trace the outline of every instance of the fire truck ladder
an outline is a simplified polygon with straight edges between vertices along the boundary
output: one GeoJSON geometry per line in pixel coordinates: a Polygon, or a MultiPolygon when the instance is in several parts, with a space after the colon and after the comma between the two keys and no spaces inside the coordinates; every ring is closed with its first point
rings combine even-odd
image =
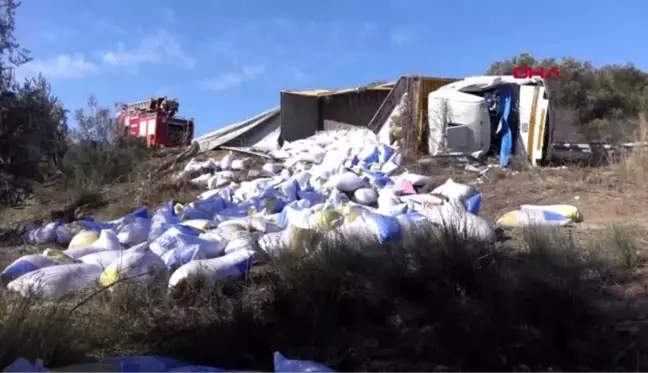
{"type": "Polygon", "coordinates": [[[145,111],[145,112],[158,110],[163,108],[157,105],[163,105],[165,110],[173,113],[173,115],[177,112],[179,108],[179,104],[177,100],[172,98],[162,97],[155,97],[149,99],[128,104],[121,103],[117,103],[116,106],[117,110],[122,111],[128,113],[132,113],[145,111]]]}
{"type": "Polygon", "coordinates": [[[152,104],[152,99],[144,100],[127,104],[123,103],[118,103],[115,105],[117,109],[130,113],[140,111],[150,111],[152,104]]]}

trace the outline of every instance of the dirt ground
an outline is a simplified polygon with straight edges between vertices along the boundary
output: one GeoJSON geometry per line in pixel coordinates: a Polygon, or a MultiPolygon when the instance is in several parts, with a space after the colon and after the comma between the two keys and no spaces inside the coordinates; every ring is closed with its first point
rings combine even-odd
{"type": "MultiPolygon", "coordinates": [[[[620,226],[627,230],[631,229],[640,244],[648,241],[648,197],[648,189],[639,188],[621,179],[618,165],[596,168],[569,167],[528,169],[521,171],[505,171],[497,170],[487,173],[481,182],[475,183],[478,177],[475,173],[462,170],[461,166],[418,169],[411,167],[411,171],[431,175],[439,185],[449,178],[459,182],[473,183],[483,195],[480,215],[493,224],[499,216],[524,204],[573,204],[583,212],[584,221],[564,229],[576,241],[586,247],[601,236],[607,235],[611,226],[620,226]]],[[[174,183],[171,177],[185,165],[179,164],[156,180],[120,184],[106,189],[102,194],[100,204],[85,209],[83,213],[104,220],[115,219],[144,204],[154,207],[170,199],[186,202],[193,201],[202,190],[191,185],[174,183]]],[[[49,203],[29,201],[22,207],[0,212],[0,226],[7,228],[18,228],[35,219],[49,220],[49,212],[60,205],[61,200],[53,200],[49,203]]],[[[0,265],[5,265],[22,255],[42,252],[43,246],[23,245],[17,241],[0,242],[0,265]]],[[[629,291],[634,297],[648,292],[648,278],[636,280],[639,285],[631,285],[629,291]]],[[[200,161],[210,158],[221,159],[227,152],[215,151],[199,156],[200,161]]],[[[509,238],[515,240],[521,238],[518,232],[509,233],[509,238]]],[[[265,161],[260,159],[258,167],[265,161]]]]}
{"type": "MultiPolygon", "coordinates": [[[[602,230],[614,224],[634,226],[648,229],[648,187],[643,188],[621,179],[618,165],[595,168],[568,167],[556,168],[537,168],[520,171],[506,171],[488,172],[482,182],[474,183],[479,176],[472,172],[464,171],[459,167],[443,167],[433,168],[429,166],[424,169],[409,168],[413,171],[431,175],[439,185],[448,178],[461,182],[474,184],[483,195],[481,215],[492,223],[501,215],[524,204],[571,204],[577,206],[584,214],[584,221],[571,228],[576,231],[602,230]]],[[[95,206],[87,207],[82,213],[101,219],[112,220],[144,204],[154,207],[170,199],[186,202],[194,200],[201,190],[190,185],[174,182],[171,177],[185,165],[180,164],[154,180],[140,180],[130,183],[123,183],[106,188],[101,194],[102,201],[95,206]]],[[[27,201],[23,206],[0,211],[0,228],[17,228],[36,219],[49,220],[49,212],[68,200],[64,197],[45,201],[27,201]]],[[[198,160],[221,159],[228,152],[214,151],[199,155],[198,160]]],[[[262,164],[265,160],[259,159],[257,163],[262,164]]]]}

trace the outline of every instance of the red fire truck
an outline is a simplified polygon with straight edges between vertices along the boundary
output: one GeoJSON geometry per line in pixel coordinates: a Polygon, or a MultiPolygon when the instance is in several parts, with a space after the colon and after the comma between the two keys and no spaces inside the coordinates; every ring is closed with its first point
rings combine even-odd
{"type": "Polygon", "coordinates": [[[117,115],[117,123],[120,133],[124,136],[129,136],[143,138],[149,147],[158,147],[162,148],[186,146],[191,144],[194,133],[194,120],[175,116],[179,108],[178,100],[165,97],[159,97],[128,104],[116,103],[117,115]]]}

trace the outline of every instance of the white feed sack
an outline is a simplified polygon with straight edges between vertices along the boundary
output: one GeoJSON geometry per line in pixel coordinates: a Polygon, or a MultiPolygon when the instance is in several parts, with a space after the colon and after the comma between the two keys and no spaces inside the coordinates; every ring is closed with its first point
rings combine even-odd
{"type": "MultiPolygon", "coordinates": [[[[284,160],[289,158],[290,157],[290,153],[284,149],[280,149],[278,150],[274,150],[270,152],[269,153],[269,154],[273,159],[284,160]]],[[[287,144],[288,144],[288,142],[284,143],[287,144]]]]}
{"type": "Polygon", "coordinates": [[[496,222],[496,226],[502,228],[536,227],[544,227],[551,226],[555,227],[564,226],[568,226],[572,224],[572,220],[566,216],[552,212],[538,209],[523,209],[510,211],[498,218],[496,222]]]}
{"type": "Polygon", "coordinates": [[[176,286],[184,280],[188,279],[195,276],[206,276],[213,281],[219,280],[232,277],[240,277],[248,271],[252,264],[255,256],[255,252],[250,250],[240,250],[217,258],[200,260],[193,261],[183,265],[172,274],[169,280],[169,287],[172,288],[176,286]]]}
{"type": "Polygon", "coordinates": [[[65,250],[64,254],[69,257],[76,259],[80,258],[83,256],[97,252],[113,250],[122,250],[122,247],[117,236],[113,230],[102,230],[97,240],[86,246],[76,247],[65,250]]]}
{"type": "Polygon", "coordinates": [[[102,268],[96,265],[83,263],[81,264],[68,264],[53,266],[42,268],[19,277],[8,284],[7,288],[11,291],[19,293],[22,297],[33,297],[37,299],[54,300],[74,292],[91,287],[97,280],[102,272],[102,268]]]}
{"type": "Polygon", "coordinates": [[[408,214],[403,214],[396,217],[401,227],[402,239],[405,244],[416,242],[417,239],[420,239],[422,233],[431,232],[433,228],[432,222],[423,215],[419,213],[410,213],[408,214]]]}
{"type": "Polygon", "coordinates": [[[231,167],[235,156],[231,151],[227,155],[222,158],[220,162],[220,166],[221,170],[230,170],[233,168],[231,167]]]}
{"type": "Polygon", "coordinates": [[[461,237],[478,242],[491,243],[495,241],[496,237],[494,229],[487,221],[480,217],[465,211],[457,208],[451,204],[443,204],[445,205],[428,208],[421,208],[420,213],[430,220],[432,224],[439,228],[457,233],[461,237]]]}
{"type": "Polygon", "coordinates": [[[378,192],[378,196],[377,201],[379,208],[384,209],[397,205],[401,204],[401,199],[397,196],[391,188],[384,188],[378,192]]]}
{"type": "Polygon", "coordinates": [[[409,195],[399,196],[400,200],[404,202],[411,203],[416,207],[420,206],[422,208],[430,207],[435,206],[441,206],[448,202],[443,198],[436,195],[430,194],[412,194],[414,195],[409,195]]]}
{"type": "Polygon", "coordinates": [[[149,241],[152,241],[164,233],[167,225],[176,224],[179,222],[179,218],[174,214],[173,207],[169,204],[158,209],[153,215],[151,219],[151,227],[149,233],[149,241]]]}
{"type": "Polygon", "coordinates": [[[93,264],[102,268],[106,268],[115,261],[125,255],[126,251],[116,250],[111,250],[109,251],[105,251],[89,254],[84,256],[78,259],[83,263],[93,264]]]}
{"type": "Polygon", "coordinates": [[[42,255],[57,261],[61,263],[62,264],[72,264],[80,262],[78,260],[68,256],[61,250],[48,248],[43,251],[42,255]]]}
{"type": "Polygon", "coordinates": [[[99,276],[98,283],[103,287],[110,287],[110,291],[120,291],[125,288],[131,288],[133,283],[148,285],[159,282],[160,286],[167,283],[169,276],[164,262],[159,256],[149,252],[127,252],[108,266],[99,276]]]}
{"type": "Polygon", "coordinates": [[[61,245],[66,245],[70,242],[74,235],[71,227],[67,225],[60,225],[56,227],[56,233],[55,231],[56,237],[56,242],[61,245]]]}
{"type": "Polygon", "coordinates": [[[212,190],[224,187],[230,184],[231,183],[231,179],[217,173],[217,174],[212,175],[208,175],[209,177],[207,181],[206,186],[208,190],[212,190]]]}
{"type": "Polygon", "coordinates": [[[397,177],[398,181],[403,181],[411,184],[416,187],[419,193],[425,193],[429,192],[432,188],[433,184],[433,180],[428,176],[405,172],[397,177]]]}
{"type": "Polygon", "coordinates": [[[292,176],[293,180],[297,182],[300,188],[304,189],[308,186],[309,182],[312,177],[313,176],[311,172],[306,171],[302,171],[297,173],[292,176]]]}
{"type": "Polygon", "coordinates": [[[28,242],[36,244],[42,244],[55,241],[57,237],[57,229],[60,225],[59,223],[51,222],[42,227],[36,226],[28,226],[27,231],[26,237],[28,242]]]}
{"type": "Polygon", "coordinates": [[[241,159],[234,159],[231,164],[231,166],[232,170],[236,170],[238,171],[247,169],[251,163],[251,159],[249,158],[243,158],[241,159]]]}
{"type": "Polygon", "coordinates": [[[264,217],[258,217],[248,216],[250,217],[237,218],[226,221],[219,224],[218,229],[223,230],[227,229],[232,226],[234,227],[234,232],[240,233],[241,232],[255,232],[268,233],[281,231],[281,228],[276,223],[264,217]]]}
{"type": "Polygon", "coordinates": [[[326,151],[320,147],[316,145],[312,146],[307,152],[303,152],[295,156],[295,158],[292,162],[296,164],[300,162],[307,162],[315,164],[321,164],[326,156],[326,151]]]}
{"type": "Polygon", "coordinates": [[[354,200],[358,203],[365,205],[372,205],[376,203],[378,199],[378,194],[374,188],[364,187],[366,188],[360,188],[354,191],[354,200]]]}
{"type": "Polygon", "coordinates": [[[131,222],[123,226],[118,230],[117,235],[118,241],[123,245],[127,247],[139,244],[143,242],[147,241],[149,235],[150,229],[150,220],[145,218],[141,218],[137,217],[131,222]]]}
{"type": "Polygon", "coordinates": [[[250,233],[252,232],[245,232],[240,234],[236,237],[228,242],[224,249],[224,254],[227,255],[237,251],[244,250],[250,250],[254,251],[258,250],[258,245],[257,240],[263,235],[258,232],[250,233]]]}
{"type": "Polygon", "coordinates": [[[191,158],[189,162],[184,167],[183,171],[188,172],[197,171],[201,169],[202,167],[202,162],[199,161],[195,158],[191,158]]]}
{"type": "Polygon", "coordinates": [[[181,180],[189,181],[193,178],[202,174],[209,173],[220,170],[220,163],[211,158],[209,160],[202,162],[192,158],[185,166],[183,170],[182,170],[176,175],[176,179],[181,180]]]}
{"type": "Polygon", "coordinates": [[[148,241],[135,245],[123,251],[126,253],[134,252],[145,253],[150,252],[150,247],[149,249],[150,244],[148,241]]]}
{"type": "Polygon", "coordinates": [[[168,230],[154,241],[150,245],[150,250],[155,254],[159,256],[164,255],[167,251],[176,250],[180,248],[192,245],[198,245],[204,252],[207,257],[216,257],[222,255],[224,248],[221,242],[214,240],[207,240],[199,237],[184,233],[174,227],[168,230]]]}
{"type": "Polygon", "coordinates": [[[450,178],[443,184],[439,186],[432,191],[432,194],[436,194],[441,195],[451,200],[463,201],[475,193],[473,186],[457,183],[450,178]]]}
{"type": "Polygon", "coordinates": [[[42,268],[63,264],[63,263],[47,256],[38,254],[32,254],[30,255],[26,255],[19,258],[14,261],[5,268],[0,275],[3,284],[6,284],[15,279],[25,274],[42,268]]]}
{"type": "Polygon", "coordinates": [[[270,258],[276,258],[281,256],[285,252],[299,253],[302,254],[313,252],[315,243],[314,236],[318,233],[313,229],[307,229],[290,226],[284,231],[265,234],[258,239],[258,244],[263,253],[268,254],[270,258]]]}
{"type": "Polygon", "coordinates": [[[280,173],[283,168],[283,165],[278,163],[267,163],[262,166],[262,170],[269,174],[274,175],[280,173]]]}
{"type": "Polygon", "coordinates": [[[196,177],[190,180],[189,183],[197,187],[203,188],[207,188],[209,180],[210,179],[212,175],[210,174],[203,174],[201,175],[196,177]]]}
{"type": "Polygon", "coordinates": [[[204,259],[208,259],[207,253],[205,251],[200,245],[192,244],[185,246],[181,246],[165,252],[161,257],[167,269],[172,272],[182,265],[194,260],[204,259]]]}
{"type": "Polygon", "coordinates": [[[358,189],[369,186],[368,182],[362,178],[351,172],[344,172],[339,174],[333,175],[329,180],[329,184],[334,187],[343,192],[353,192],[358,189]]]}

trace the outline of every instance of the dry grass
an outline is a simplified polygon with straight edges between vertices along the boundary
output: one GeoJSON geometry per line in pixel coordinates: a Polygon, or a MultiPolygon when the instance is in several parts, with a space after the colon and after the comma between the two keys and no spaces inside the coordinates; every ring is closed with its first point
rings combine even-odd
{"type": "MultiPolygon", "coordinates": [[[[484,195],[483,214],[489,221],[523,203],[540,204],[569,203],[579,205],[587,220],[576,229],[552,230],[530,229],[510,232],[510,239],[491,247],[476,247],[452,236],[440,237],[423,231],[411,246],[380,245],[374,242],[305,242],[301,244],[321,249],[308,258],[287,254],[275,262],[257,267],[244,279],[213,284],[197,281],[164,299],[143,295],[116,299],[101,292],[80,305],[79,297],[53,303],[22,301],[5,292],[0,293],[0,338],[6,342],[0,349],[0,366],[5,366],[17,357],[42,358],[48,367],[59,367],[112,355],[133,354],[158,354],[206,365],[235,369],[272,370],[271,352],[277,350],[301,359],[312,359],[342,371],[375,370],[408,371],[449,370],[640,370],[645,366],[646,332],[641,318],[648,312],[640,300],[648,294],[648,282],[645,269],[648,237],[648,203],[645,186],[648,176],[648,152],[633,152],[611,166],[579,166],[564,170],[530,169],[520,162],[518,172],[492,172],[488,183],[478,186],[484,195]]],[[[167,182],[169,174],[156,180],[142,178],[101,190],[101,196],[111,204],[93,210],[97,217],[113,218],[145,203],[154,206],[168,199],[191,200],[200,192],[182,184],[167,182]]],[[[442,182],[447,176],[466,183],[477,176],[451,167],[433,171],[421,168],[442,182]]],[[[3,254],[4,263],[26,253],[42,251],[41,247],[21,246],[19,250],[3,254]]],[[[638,140],[648,138],[639,131],[638,140]]]]}
{"type": "MultiPolygon", "coordinates": [[[[639,188],[644,191],[646,191],[648,186],[648,152],[643,149],[638,149],[624,156],[620,163],[619,172],[621,177],[625,179],[625,181],[630,182],[634,188],[639,188]]],[[[635,133],[634,142],[643,143],[648,142],[648,123],[645,117],[642,116],[639,121],[639,125],[635,133]]]]}
{"type": "MultiPolygon", "coordinates": [[[[382,245],[372,242],[315,241],[301,243],[320,250],[306,257],[289,254],[254,270],[247,278],[215,284],[186,283],[182,293],[163,301],[141,295],[125,303],[99,295],[77,307],[79,299],[46,304],[15,300],[10,294],[2,293],[0,335],[4,343],[0,350],[0,365],[4,366],[17,357],[42,358],[48,367],[59,367],[117,354],[160,354],[195,363],[233,369],[271,370],[271,351],[280,350],[291,356],[319,361],[343,371],[517,370],[596,370],[637,369],[632,353],[639,347],[617,332],[615,316],[605,307],[616,299],[607,290],[606,283],[623,281],[629,268],[624,259],[605,258],[580,246],[562,231],[525,230],[522,245],[475,246],[454,236],[422,232],[409,247],[382,245]]],[[[625,253],[628,245],[618,242],[618,251],[625,253]]]]}

